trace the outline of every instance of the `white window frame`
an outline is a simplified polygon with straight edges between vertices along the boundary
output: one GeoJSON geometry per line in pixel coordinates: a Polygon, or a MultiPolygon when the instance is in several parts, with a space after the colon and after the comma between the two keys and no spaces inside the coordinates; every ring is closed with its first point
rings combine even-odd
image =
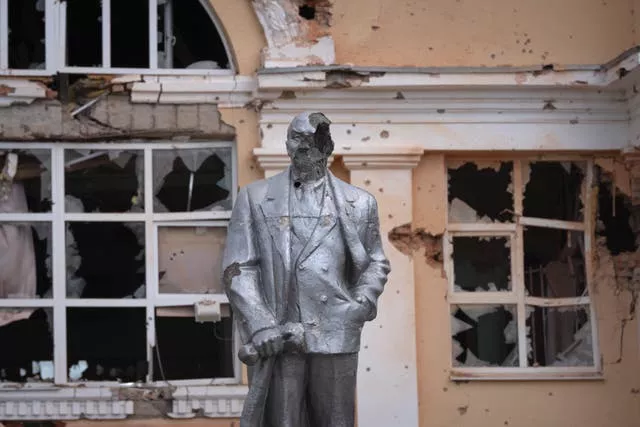
{"type": "Polygon", "coordinates": [[[237,194],[237,155],[235,143],[229,142],[200,142],[180,143],[162,142],[119,143],[0,143],[0,149],[51,150],[51,189],[52,211],[48,213],[0,213],[0,222],[50,222],[52,232],[52,276],[53,298],[15,299],[0,299],[0,308],[53,308],[54,381],[24,383],[0,382],[0,391],[33,389],[38,390],[73,386],[94,387],[115,387],[122,386],[120,382],[98,381],[85,381],[73,382],[68,379],[66,308],[71,307],[105,307],[109,308],[140,307],[146,309],[147,328],[146,332],[148,369],[147,378],[140,386],[218,386],[240,385],[242,381],[242,367],[236,355],[239,348],[238,334],[234,324],[232,353],[234,377],[228,378],[172,380],[153,381],[153,349],[155,345],[155,328],[156,308],[167,307],[193,307],[197,302],[214,301],[221,305],[223,315],[229,313],[227,296],[223,294],[159,294],[157,226],[193,226],[226,227],[231,215],[231,209],[222,211],[153,213],[154,198],[153,189],[153,151],[180,149],[227,148],[231,150],[231,201],[235,201],[237,194]],[[67,221],[118,222],[145,222],[145,298],[133,299],[92,299],[66,298],[66,259],[65,238],[67,221]],[[64,149],[137,150],[144,152],[144,213],[65,213],[64,149]]]}
{"type": "MultiPolygon", "coordinates": [[[[228,69],[205,70],[199,69],[174,69],[158,67],[158,34],[157,15],[158,5],[166,2],[180,0],[149,0],[149,68],[119,68],[110,66],[111,56],[111,0],[102,0],[102,65],[98,67],[82,67],[68,66],[66,62],[66,11],[67,5],[65,0],[45,0],[45,69],[32,70],[26,69],[9,69],[8,65],[8,2],[21,0],[0,0],[0,75],[29,76],[49,76],[59,72],[65,73],[100,74],[142,74],[161,75],[198,76],[233,76],[237,72],[232,49],[225,36],[221,22],[208,0],[199,0],[203,7],[207,12],[221,39],[225,49],[229,65],[228,69]]],[[[170,22],[172,17],[165,17],[165,22],[170,22]]]]}
{"type": "MultiPolygon", "coordinates": [[[[447,224],[443,244],[444,266],[448,280],[447,302],[450,308],[457,305],[507,305],[515,307],[517,311],[518,349],[518,367],[477,367],[455,366],[450,355],[450,379],[455,380],[555,380],[602,379],[602,370],[598,340],[597,318],[594,304],[591,296],[595,294],[593,289],[593,261],[592,256],[593,246],[591,210],[595,202],[590,189],[593,182],[594,159],[575,156],[542,156],[531,158],[514,156],[494,159],[481,159],[513,163],[512,181],[514,204],[514,223],[458,223],[449,221],[449,202],[446,209],[447,224]],[[524,268],[524,254],[523,231],[525,226],[530,226],[579,231],[583,232],[585,249],[585,265],[588,296],[569,298],[544,298],[525,295],[524,268]],[[594,366],[568,367],[533,367],[527,366],[526,306],[549,307],[585,306],[590,315],[594,366]],[[524,190],[522,176],[522,163],[537,161],[577,161],[586,162],[587,167],[582,189],[584,219],[580,222],[535,218],[523,216],[523,200],[524,190]],[[463,292],[454,290],[453,237],[470,237],[509,237],[511,241],[511,291],[463,292]]],[[[458,164],[467,158],[448,157],[447,166],[453,161],[458,164]]],[[[444,186],[448,189],[448,173],[446,173],[444,186]]],[[[449,331],[451,331],[451,317],[449,314],[449,331]]],[[[451,347],[453,338],[449,340],[451,347]]]]}

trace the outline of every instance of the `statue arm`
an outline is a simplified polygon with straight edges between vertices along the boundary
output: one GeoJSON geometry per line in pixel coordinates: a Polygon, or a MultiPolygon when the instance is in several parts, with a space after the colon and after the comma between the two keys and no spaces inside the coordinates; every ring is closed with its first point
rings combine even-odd
{"type": "Polygon", "coordinates": [[[368,266],[361,275],[356,286],[353,291],[355,295],[364,297],[369,304],[370,310],[367,320],[373,320],[377,314],[377,301],[384,288],[390,268],[389,262],[384,253],[380,233],[379,217],[377,203],[374,197],[370,196],[368,203],[369,205],[367,223],[363,243],[371,261],[368,266]]]}
{"type": "Polygon", "coordinates": [[[228,228],[227,238],[223,258],[223,284],[234,313],[238,317],[239,323],[246,334],[246,339],[250,339],[259,331],[273,327],[277,325],[273,312],[266,302],[263,296],[257,242],[258,237],[255,231],[253,213],[246,188],[242,188],[239,192],[228,228]]]}

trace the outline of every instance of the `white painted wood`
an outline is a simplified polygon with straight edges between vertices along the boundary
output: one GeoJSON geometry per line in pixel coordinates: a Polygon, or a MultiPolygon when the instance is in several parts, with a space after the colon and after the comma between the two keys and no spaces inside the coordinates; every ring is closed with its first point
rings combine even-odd
{"type": "Polygon", "coordinates": [[[558,229],[581,231],[585,230],[585,222],[577,222],[558,220],[538,218],[524,217],[524,216],[519,219],[520,224],[524,226],[537,227],[542,227],[558,229]]]}
{"type": "Polygon", "coordinates": [[[591,301],[590,297],[583,297],[561,298],[546,298],[526,296],[524,300],[526,305],[541,307],[565,307],[583,305],[589,305],[591,301]]]}
{"type": "Polygon", "coordinates": [[[101,36],[102,43],[101,47],[102,51],[102,61],[101,68],[111,68],[111,0],[101,0],[101,36]]]}
{"type": "MultiPolygon", "coordinates": [[[[380,299],[377,318],[365,325],[362,336],[357,387],[357,418],[359,426],[418,426],[418,404],[415,325],[415,288],[412,258],[400,253],[387,239],[383,237],[383,246],[392,267],[388,282],[380,299]],[[413,331],[406,334],[399,334],[398,331],[413,331]]],[[[360,152],[345,154],[343,158],[344,164],[351,172],[351,183],[367,190],[375,192],[378,203],[382,236],[386,235],[396,223],[412,223],[412,168],[418,164],[421,150],[410,147],[404,152],[399,150],[395,153],[379,154],[385,150],[372,149],[371,162],[362,161],[366,154],[360,152]],[[387,169],[382,164],[386,157],[387,169]],[[378,187],[388,191],[379,192],[378,187]],[[393,214],[393,222],[388,218],[393,214]]]]}
{"type": "MultiPolygon", "coordinates": [[[[159,68],[158,59],[158,0],[148,0],[149,16],[148,15],[149,38],[149,68],[154,70],[159,68]]],[[[167,4],[171,4],[170,0],[167,4]]]]}
{"type": "Polygon", "coordinates": [[[8,0],[0,0],[0,72],[4,73],[9,67],[8,62],[8,33],[9,29],[8,16],[8,0]]]}

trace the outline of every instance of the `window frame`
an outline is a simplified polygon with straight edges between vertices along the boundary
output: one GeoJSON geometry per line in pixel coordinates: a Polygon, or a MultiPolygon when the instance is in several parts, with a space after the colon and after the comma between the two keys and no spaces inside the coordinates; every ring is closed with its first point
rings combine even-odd
{"type": "Polygon", "coordinates": [[[228,317],[230,311],[225,293],[209,294],[159,294],[157,228],[161,226],[193,226],[226,227],[231,216],[231,208],[223,211],[154,213],[153,172],[153,152],[159,150],[217,148],[228,148],[231,152],[230,174],[231,178],[230,198],[232,207],[237,195],[237,151],[235,143],[227,141],[186,142],[160,141],[154,142],[41,143],[0,142],[0,149],[51,150],[51,199],[53,203],[51,213],[0,213],[0,222],[48,222],[51,226],[52,249],[51,254],[52,298],[14,299],[0,299],[0,308],[53,308],[54,380],[24,383],[0,382],[0,392],[18,389],[57,389],[61,387],[114,387],[125,386],[119,381],[73,381],[68,378],[67,343],[67,307],[91,307],[114,308],[141,307],[146,309],[146,341],[148,368],[146,379],[138,384],[145,387],[168,386],[217,386],[242,385],[242,367],[236,355],[240,345],[238,332],[234,323],[232,331],[232,355],[234,376],[222,378],[170,380],[153,381],[153,350],[155,343],[155,327],[156,309],[164,307],[191,307],[200,302],[215,302],[220,304],[222,317],[228,317]],[[145,297],[132,299],[91,299],[69,298],[66,294],[66,225],[67,221],[114,222],[144,222],[145,229],[145,297]],[[64,157],[65,149],[139,150],[144,154],[144,213],[64,213],[65,190],[64,157]]]}
{"type": "MultiPolygon", "coordinates": [[[[553,380],[602,379],[602,366],[599,347],[596,309],[592,297],[594,293],[593,256],[593,226],[591,212],[595,203],[591,190],[594,178],[594,161],[592,157],[544,155],[535,157],[521,156],[482,158],[482,161],[513,162],[512,179],[514,218],[513,222],[473,223],[451,222],[449,212],[448,170],[451,162],[475,161],[470,157],[445,156],[445,170],[444,185],[447,190],[445,200],[446,229],[443,240],[444,267],[448,283],[447,292],[447,305],[451,314],[451,307],[458,305],[510,305],[516,308],[518,367],[470,367],[453,365],[453,356],[449,356],[450,379],[456,381],[481,380],[553,380]],[[525,295],[524,268],[524,247],[523,234],[525,226],[561,229],[569,231],[582,231],[584,238],[585,254],[585,268],[588,296],[565,298],[545,298],[525,295]],[[590,366],[568,367],[541,367],[527,366],[526,306],[545,307],[587,307],[591,328],[594,365],[590,366]],[[523,205],[524,191],[522,169],[523,163],[539,161],[559,162],[564,161],[577,161],[586,162],[586,170],[582,185],[583,217],[582,222],[528,217],[523,217],[523,205]],[[454,289],[453,238],[467,236],[499,237],[508,236],[511,240],[511,291],[461,292],[454,289]]],[[[449,313],[449,331],[452,331],[452,319],[449,313]]],[[[450,333],[449,346],[453,345],[453,338],[450,333]]]]}
{"type": "Polygon", "coordinates": [[[158,68],[158,24],[158,16],[157,12],[160,0],[149,0],[149,68],[119,68],[110,66],[111,56],[110,44],[111,32],[110,5],[112,0],[101,0],[103,19],[101,19],[102,31],[102,65],[98,67],[90,67],[68,66],[66,60],[66,27],[67,23],[66,6],[66,1],[60,0],[45,0],[45,69],[13,69],[9,68],[8,36],[9,32],[8,13],[8,0],[0,0],[0,75],[19,76],[49,76],[58,72],[73,74],[136,74],[198,76],[234,76],[237,72],[237,67],[230,44],[223,29],[221,22],[211,4],[206,0],[199,0],[215,27],[223,43],[228,60],[229,68],[209,70],[197,69],[158,68]]]}

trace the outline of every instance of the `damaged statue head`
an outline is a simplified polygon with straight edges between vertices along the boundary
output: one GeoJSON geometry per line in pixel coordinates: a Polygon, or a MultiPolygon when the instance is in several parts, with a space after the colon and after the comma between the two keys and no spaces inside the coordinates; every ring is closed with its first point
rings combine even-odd
{"type": "Polygon", "coordinates": [[[383,290],[390,268],[382,248],[376,200],[372,195],[338,179],[327,170],[327,161],[334,148],[329,129],[331,123],[323,113],[300,113],[292,120],[287,133],[286,146],[292,165],[283,172],[268,179],[252,183],[240,190],[232,213],[223,262],[224,284],[242,340],[239,358],[250,367],[250,390],[244,405],[241,427],[294,427],[315,426],[354,427],[355,390],[358,354],[363,325],[376,317],[378,299],[383,290]]]}

